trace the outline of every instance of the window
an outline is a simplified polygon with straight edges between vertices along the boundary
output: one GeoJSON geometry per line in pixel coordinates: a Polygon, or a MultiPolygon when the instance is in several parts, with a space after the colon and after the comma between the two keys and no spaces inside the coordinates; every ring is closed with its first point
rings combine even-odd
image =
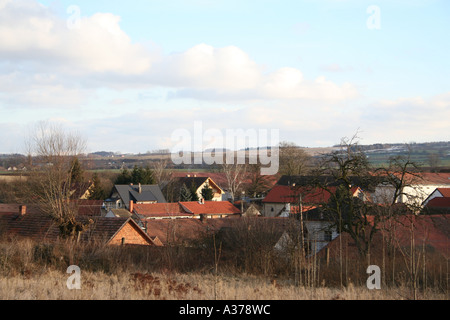
{"type": "Polygon", "coordinates": [[[332,231],[327,230],[327,231],[324,232],[324,241],[330,242],[331,240],[332,242],[332,231]]]}

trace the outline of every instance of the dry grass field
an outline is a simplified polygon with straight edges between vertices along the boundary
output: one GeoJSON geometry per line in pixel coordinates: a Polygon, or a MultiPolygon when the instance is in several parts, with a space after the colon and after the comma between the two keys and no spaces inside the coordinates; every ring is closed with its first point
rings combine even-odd
{"type": "MultiPolygon", "coordinates": [[[[0,300],[7,300],[256,300],[405,300],[410,298],[409,289],[404,287],[375,290],[370,290],[364,287],[355,287],[351,285],[341,289],[324,287],[314,288],[299,287],[282,281],[276,283],[256,277],[243,275],[239,277],[220,276],[196,274],[155,274],[129,273],[107,274],[99,272],[81,272],[81,288],[69,290],[66,283],[70,275],[63,272],[52,270],[40,276],[19,275],[10,277],[0,276],[0,300]]],[[[444,300],[448,299],[447,294],[430,291],[420,294],[419,299],[444,300]]]]}
{"type": "MultiPolygon", "coordinates": [[[[399,282],[395,285],[383,282],[380,290],[369,290],[366,285],[367,274],[349,281],[343,287],[330,283],[334,275],[325,270],[318,282],[313,285],[296,285],[288,269],[285,275],[266,274],[255,269],[243,270],[230,265],[224,260],[215,267],[214,254],[202,251],[196,254],[180,248],[166,248],[155,250],[134,247],[76,246],[63,243],[50,245],[35,243],[30,240],[14,240],[0,241],[0,300],[405,300],[412,299],[411,289],[406,282],[399,282]],[[67,284],[72,275],[66,272],[70,265],[80,266],[80,289],[69,289],[67,284]]],[[[426,300],[448,300],[448,290],[439,286],[428,285],[418,291],[416,298],[426,300]]]]}

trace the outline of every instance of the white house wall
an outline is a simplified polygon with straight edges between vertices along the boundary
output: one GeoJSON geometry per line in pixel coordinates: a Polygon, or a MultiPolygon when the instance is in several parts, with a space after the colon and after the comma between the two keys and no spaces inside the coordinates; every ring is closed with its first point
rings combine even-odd
{"type": "Polygon", "coordinates": [[[263,206],[262,215],[265,217],[276,217],[286,206],[286,204],[282,203],[264,203],[263,206]]]}
{"type": "MultiPolygon", "coordinates": [[[[403,189],[404,194],[400,196],[397,202],[400,203],[404,203],[410,205],[420,205],[438,188],[448,188],[450,185],[418,185],[416,186],[408,186],[403,189]]],[[[378,186],[375,191],[375,192],[371,194],[372,200],[376,203],[391,203],[393,196],[394,192],[394,188],[387,186],[378,186]]]]}
{"type": "Polygon", "coordinates": [[[334,240],[338,235],[338,234],[335,228],[331,228],[332,223],[327,221],[304,221],[306,228],[308,232],[308,240],[311,246],[312,252],[314,254],[318,252],[326,246],[329,242],[325,235],[326,231],[331,231],[331,240],[334,240]]]}

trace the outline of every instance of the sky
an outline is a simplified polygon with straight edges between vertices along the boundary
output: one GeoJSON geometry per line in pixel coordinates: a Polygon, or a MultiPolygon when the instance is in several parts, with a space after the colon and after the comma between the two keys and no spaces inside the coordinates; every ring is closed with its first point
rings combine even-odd
{"type": "Polygon", "coordinates": [[[279,130],[279,140],[293,142],[302,147],[327,147],[357,133],[361,144],[450,141],[450,2],[446,0],[239,0],[145,0],[90,0],[0,0],[0,153],[26,153],[24,142],[40,120],[59,124],[69,131],[79,133],[87,140],[88,152],[103,151],[142,153],[159,149],[171,149],[177,144],[172,135],[180,130],[194,132],[195,124],[201,123],[203,130],[217,130],[225,135],[227,130],[279,130]]]}

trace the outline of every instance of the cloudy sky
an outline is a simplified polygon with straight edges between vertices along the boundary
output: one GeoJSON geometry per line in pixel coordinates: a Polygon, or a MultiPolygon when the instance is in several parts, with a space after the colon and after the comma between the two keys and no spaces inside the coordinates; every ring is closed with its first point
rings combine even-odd
{"type": "Polygon", "coordinates": [[[301,146],[313,147],[328,146],[338,143],[342,137],[352,136],[358,129],[361,144],[450,140],[450,1],[446,0],[238,0],[120,0],[0,0],[0,153],[24,152],[24,140],[31,127],[41,120],[60,123],[69,130],[81,133],[88,141],[88,151],[144,152],[173,146],[172,133],[179,129],[193,130],[195,121],[200,121],[204,129],[279,129],[280,140],[292,141],[301,146]]]}

